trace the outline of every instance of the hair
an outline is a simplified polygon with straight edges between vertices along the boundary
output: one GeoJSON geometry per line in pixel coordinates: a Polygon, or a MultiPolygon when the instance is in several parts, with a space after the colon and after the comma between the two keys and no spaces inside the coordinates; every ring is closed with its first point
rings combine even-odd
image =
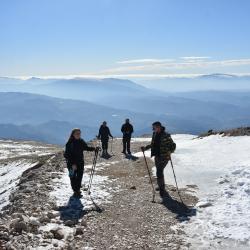
{"type": "Polygon", "coordinates": [[[71,142],[74,138],[74,133],[76,132],[80,132],[82,131],[78,128],[74,128],[71,132],[70,136],[67,143],[71,142]]]}
{"type": "Polygon", "coordinates": [[[161,122],[157,121],[153,123],[152,126],[161,127],[162,127],[162,126],[161,122]]]}

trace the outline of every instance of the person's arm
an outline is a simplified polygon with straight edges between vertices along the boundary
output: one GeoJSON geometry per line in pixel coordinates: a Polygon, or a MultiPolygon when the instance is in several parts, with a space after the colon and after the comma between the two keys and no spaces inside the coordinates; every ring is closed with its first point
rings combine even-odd
{"type": "Polygon", "coordinates": [[[176,145],[173,140],[170,134],[168,134],[164,137],[163,141],[164,145],[164,147],[166,147],[170,154],[174,152],[176,148],[176,145]]]}
{"type": "Polygon", "coordinates": [[[134,131],[133,125],[132,124],[131,127],[131,135],[134,131]]]}
{"type": "Polygon", "coordinates": [[[87,143],[83,140],[82,139],[83,146],[83,150],[86,151],[94,151],[97,149],[95,147],[91,147],[87,145],[87,143]]]}
{"type": "Polygon", "coordinates": [[[100,139],[101,137],[101,128],[100,126],[99,131],[97,138],[100,139]]]}
{"type": "Polygon", "coordinates": [[[122,133],[126,132],[124,130],[124,125],[122,125],[121,130],[122,133]]]}
{"type": "Polygon", "coordinates": [[[112,134],[111,133],[109,127],[108,129],[108,135],[113,138],[112,134]]]}
{"type": "Polygon", "coordinates": [[[67,165],[68,167],[73,165],[75,164],[73,156],[72,147],[72,143],[67,143],[65,147],[65,149],[64,156],[67,162],[67,165]]]}
{"type": "Polygon", "coordinates": [[[152,148],[153,140],[154,134],[153,136],[150,144],[146,146],[141,148],[143,152],[144,151],[152,148]]]}

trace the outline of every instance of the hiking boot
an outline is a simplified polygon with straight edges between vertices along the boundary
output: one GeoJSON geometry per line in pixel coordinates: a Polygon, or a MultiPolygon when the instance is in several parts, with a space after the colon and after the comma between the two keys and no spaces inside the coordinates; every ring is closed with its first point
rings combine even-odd
{"type": "Polygon", "coordinates": [[[162,198],[166,198],[170,197],[168,193],[165,189],[160,189],[160,195],[162,198]]]}

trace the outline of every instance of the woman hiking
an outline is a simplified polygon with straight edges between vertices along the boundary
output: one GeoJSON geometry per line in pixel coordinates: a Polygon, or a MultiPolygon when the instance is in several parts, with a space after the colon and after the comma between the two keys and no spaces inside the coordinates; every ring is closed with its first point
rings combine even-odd
{"type": "Polygon", "coordinates": [[[82,197],[80,189],[84,170],[84,158],[83,151],[92,151],[99,150],[99,147],[89,147],[85,141],[81,138],[81,130],[77,128],[72,130],[71,134],[67,143],[66,143],[64,156],[66,160],[67,164],[67,167],[69,171],[69,175],[71,183],[71,186],[74,192],[74,197],[80,198],[82,197]]]}

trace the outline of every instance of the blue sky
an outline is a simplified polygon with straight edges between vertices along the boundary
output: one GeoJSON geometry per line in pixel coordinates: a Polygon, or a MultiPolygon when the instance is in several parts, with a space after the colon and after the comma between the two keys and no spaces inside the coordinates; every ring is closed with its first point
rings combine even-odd
{"type": "Polygon", "coordinates": [[[216,72],[227,73],[250,73],[250,1],[244,0],[88,0],[0,0],[0,76],[31,76],[76,75],[123,76],[127,77],[134,76],[140,77],[147,76],[212,73],[216,72]]]}

